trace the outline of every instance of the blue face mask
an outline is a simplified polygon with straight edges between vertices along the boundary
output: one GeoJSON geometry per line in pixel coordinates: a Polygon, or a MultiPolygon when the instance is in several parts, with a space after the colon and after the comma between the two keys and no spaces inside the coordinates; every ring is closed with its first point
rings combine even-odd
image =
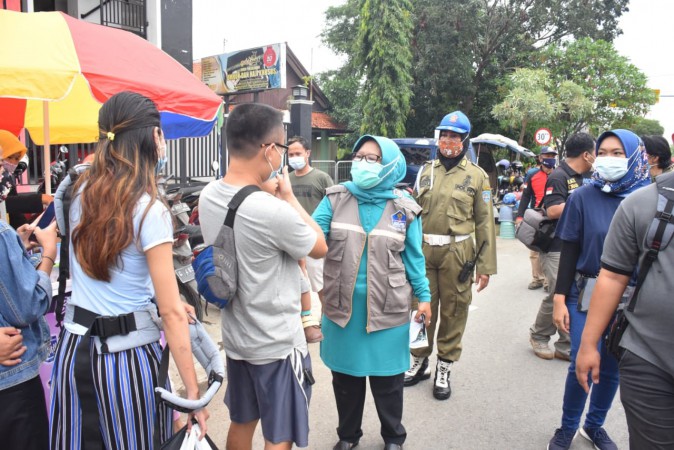
{"type": "Polygon", "coordinates": [[[268,158],[267,159],[265,154],[265,157],[270,167],[271,171],[269,178],[265,181],[273,180],[272,179],[276,178],[281,171],[282,171],[283,163],[283,155],[277,150],[276,150],[279,154],[281,157],[281,161],[279,167],[275,170],[272,165],[268,158]]]}
{"type": "Polygon", "coordinates": [[[363,189],[369,189],[379,184],[382,179],[378,177],[383,168],[383,166],[379,163],[369,163],[365,161],[353,161],[351,169],[351,174],[353,182],[359,187],[363,189]]]}
{"type": "Polygon", "coordinates": [[[163,146],[164,147],[159,147],[159,151],[158,160],[155,167],[155,176],[157,176],[162,172],[166,165],[168,160],[167,155],[167,146],[165,142],[163,146]],[[163,156],[159,156],[162,154],[163,152],[163,156]]]}
{"type": "Polygon", "coordinates": [[[160,174],[162,172],[166,165],[168,159],[166,155],[164,156],[159,158],[156,164],[155,169],[155,174],[156,176],[160,174]]]}

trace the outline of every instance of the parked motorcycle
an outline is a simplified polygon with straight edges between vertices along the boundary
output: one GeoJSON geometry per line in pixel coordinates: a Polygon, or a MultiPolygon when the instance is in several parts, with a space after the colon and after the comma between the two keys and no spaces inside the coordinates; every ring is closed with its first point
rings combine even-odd
{"type": "MultiPolygon", "coordinates": [[[[182,197],[181,187],[166,188],[166,184],[172,177],[161,177],[158,181],[159,190],[163,195],[169,206],[175,223],[174,239],[172,252],[174,269],[181,299],[195,308],[196,319],[203,321],[204,310],[202,301],[198,291],[194,273],[191,263],[193,256],[188,226],[194,232],[193,226],[189,225],[190,211],[189,206],[181,201],[182,197]]],[[[200,231],[200,227],[195,227],[200,231]]]]}
{"type": "MultiPolygon", "coordinates": [[[[50,167],[51,191],[49,194],[52,195],[56,192],[58,186],[67,175],[68,165],[67,156],[69,152],[68,148],[64,146],[60,146],[57,160],[51,162],[50,167]]],[[[44,178],[38,186],[38,192],[45,194],[45,181],[44,178]]]]}

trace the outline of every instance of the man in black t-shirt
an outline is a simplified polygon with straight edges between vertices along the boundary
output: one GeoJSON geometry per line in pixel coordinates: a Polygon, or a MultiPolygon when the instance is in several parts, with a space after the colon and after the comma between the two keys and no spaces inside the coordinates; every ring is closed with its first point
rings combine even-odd
{"type": "MultiPolygon", "coordinates": [[[[567,199],[571,192],[582,185],[589,174],[595,159],[594,151],[595,143],[594,139],[588,133],[578,133],[571,136],[565,144],[566,159],[548,176],[543,202],[546,213],[549,218],[557,220],[562,214],[567,199]]],[[[553,301],[562,242],[559,238],[555,237],[554,242],[547,253],[541,253],[541,263],[549,285],[549,293],[542,301],[534,323],[530,329],[530,343],[536,356],[545,359],[557,359],[570,360],[570,339],[569,334],[557,329],[552,320],[553,301]],[[559,338],[554,345],[554,353],[547,344],[555,333],[559,333],[559,338]]]]}

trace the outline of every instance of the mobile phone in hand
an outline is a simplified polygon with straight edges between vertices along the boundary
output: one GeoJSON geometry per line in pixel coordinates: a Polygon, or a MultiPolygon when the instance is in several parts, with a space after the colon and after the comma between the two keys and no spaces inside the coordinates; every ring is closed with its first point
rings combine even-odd
{"type": "MultiPolygon", "coordinates": [[[[55,203],[51,202],[46,209],[31,225],[37,228],[43,229],[49,226],[53,222],[55,218],[55,213],[54,204],[55,203]]],[[[31,234],[28,240],[36,242],[37,240],[34,234],[31,234]]]]}

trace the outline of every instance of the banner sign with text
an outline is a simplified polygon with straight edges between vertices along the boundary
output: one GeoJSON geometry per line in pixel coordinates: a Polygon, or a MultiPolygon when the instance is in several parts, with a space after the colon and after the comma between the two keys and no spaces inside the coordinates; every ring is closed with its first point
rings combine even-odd
{"type": "Polygon", "coordinates": [[[286,87],[286,43],[280,43],[208,57],[201,59],[202,81],[217,94],[239,93],[286,87]]]}

